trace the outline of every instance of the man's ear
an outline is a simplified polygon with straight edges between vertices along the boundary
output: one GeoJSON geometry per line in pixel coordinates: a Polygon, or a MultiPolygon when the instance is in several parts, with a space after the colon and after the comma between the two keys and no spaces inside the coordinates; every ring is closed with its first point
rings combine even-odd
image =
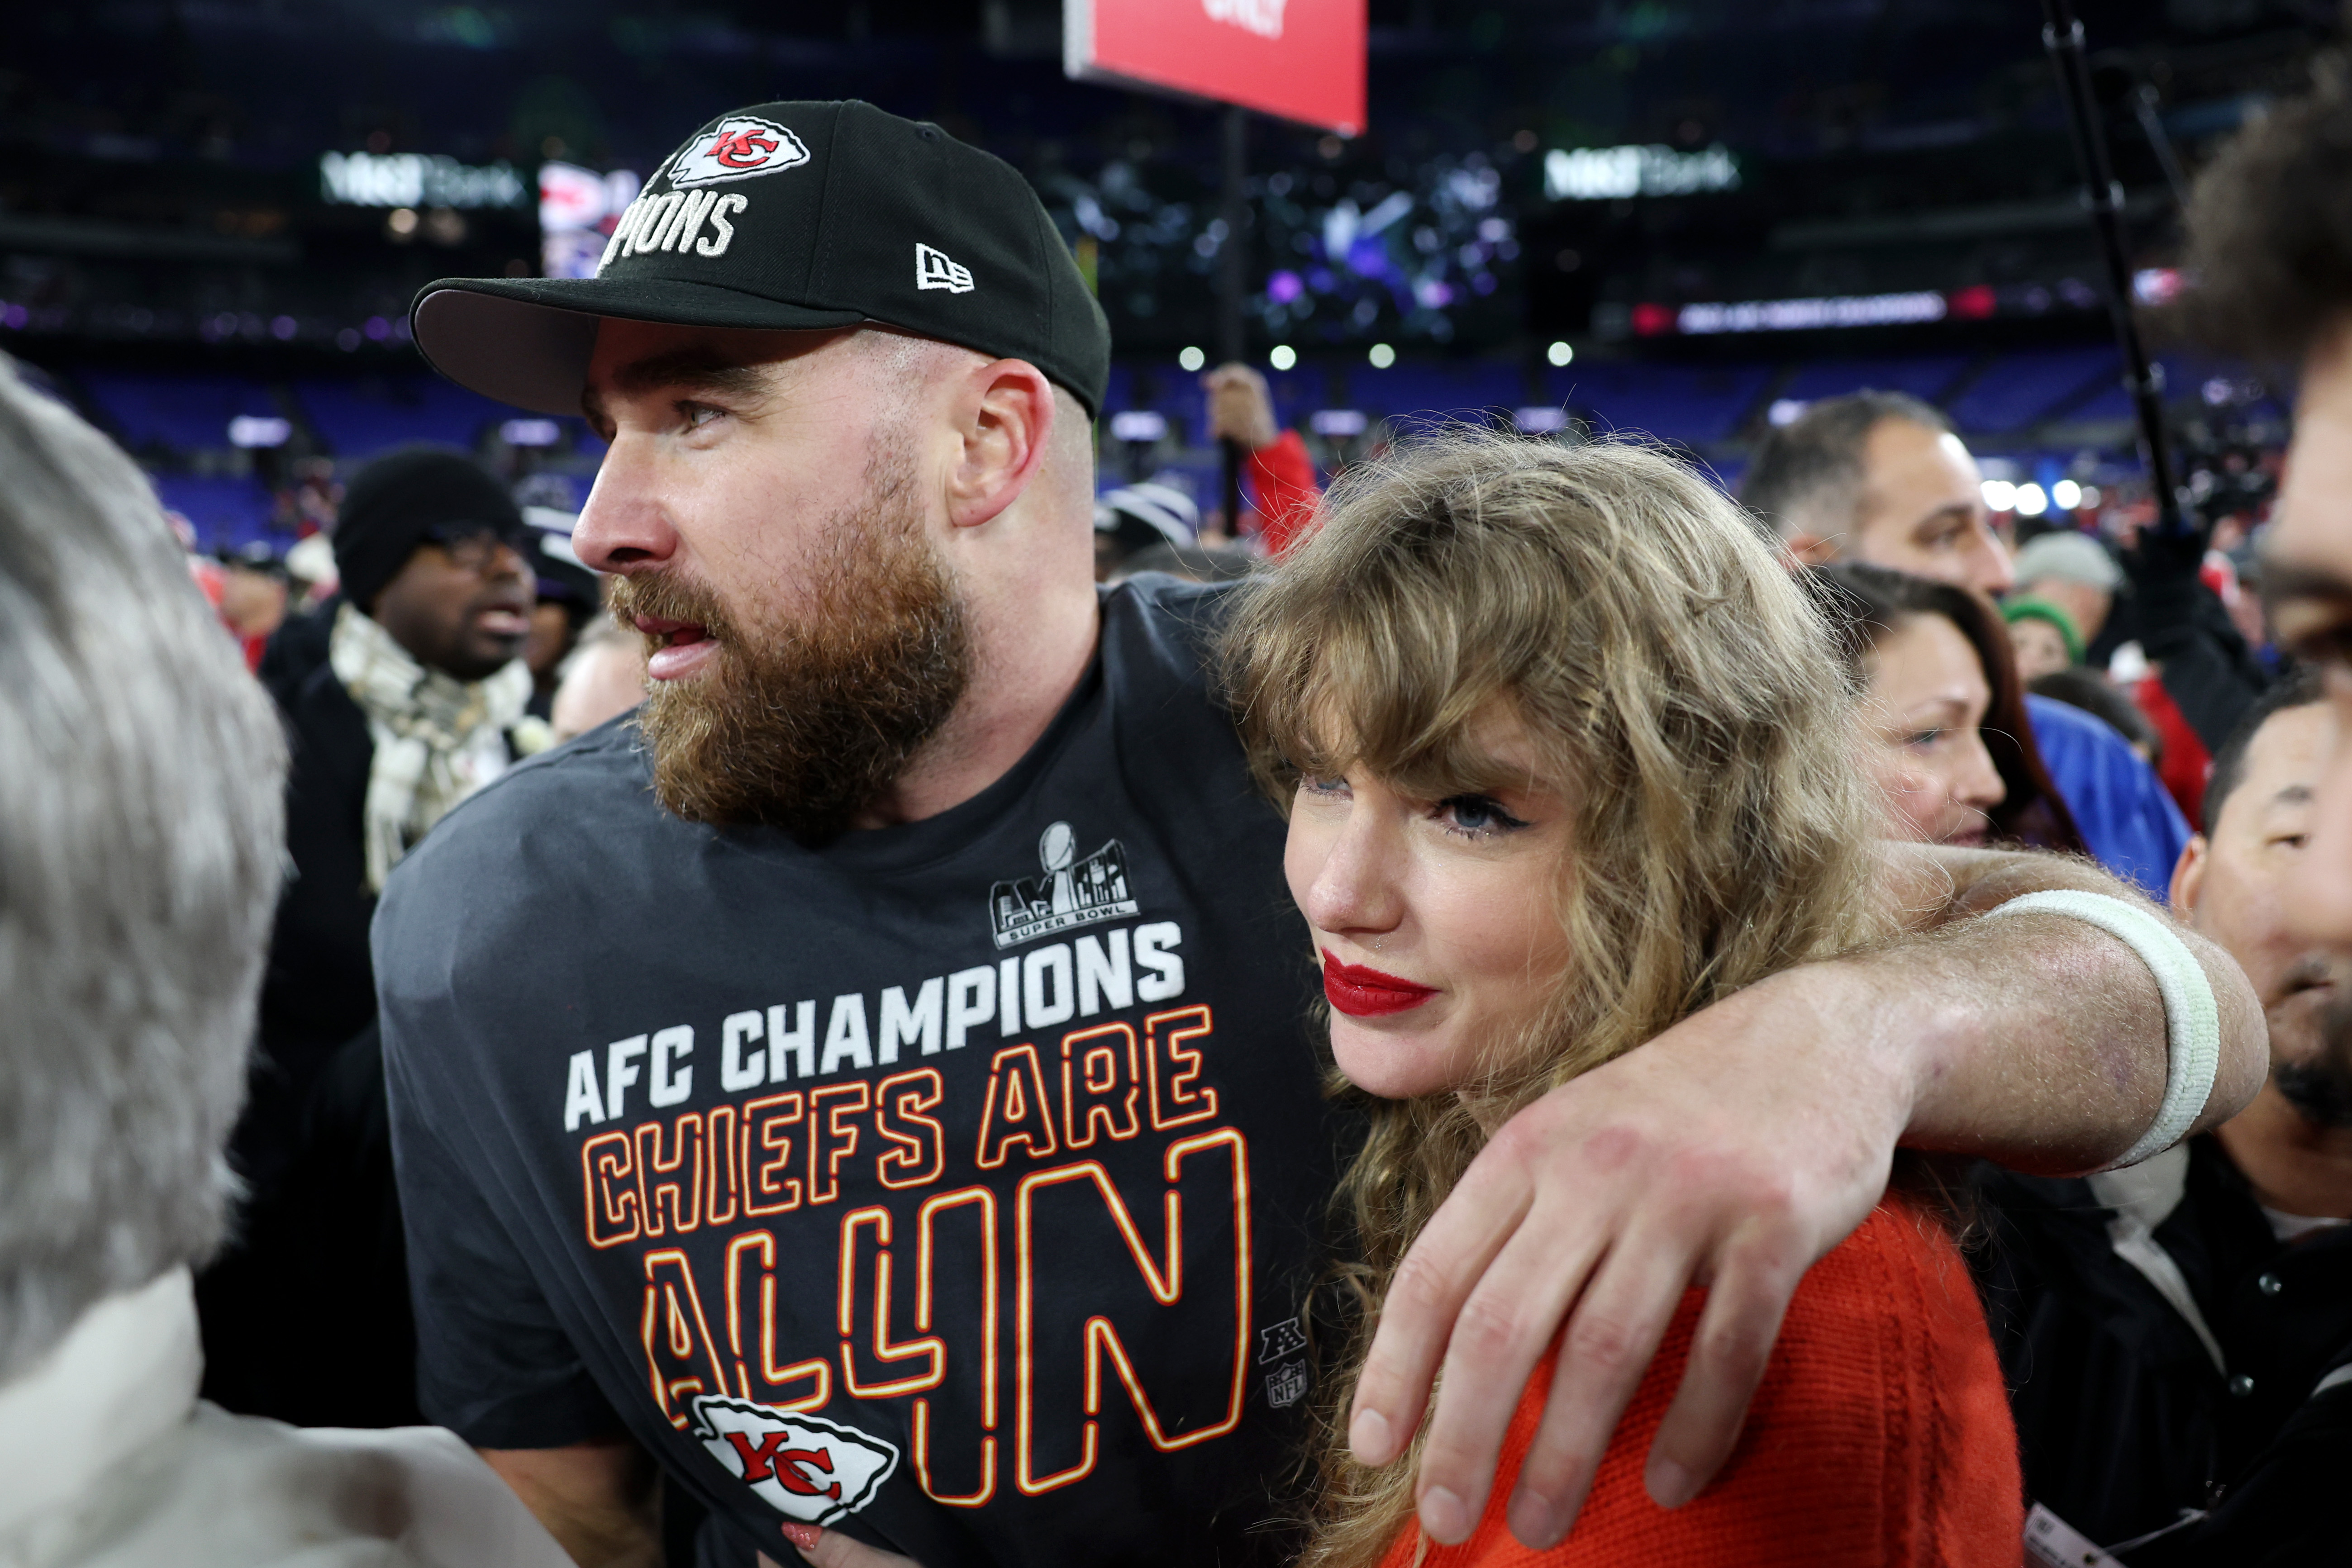
{"type": "Polygon", "coordinates": [[[2179,919],[2193,925],[2197,903],[2201,893],[2201,884],[2210,862],[2210,845],[2206,836],[2200,834],[2189,839],[2175,866],[2170,882],[2168,896],[2172,911],[2179,919]]]}
{"type": "Polygon", "coordinates": [[[950,523],[959,528],[975,528],[994,519],[1017,499],[1040,470],[1051,442],[1056,413],[1053,385],[1035,367],[1019,360],[1001,360],[971,371],[968,396],[960,401],[958,417],[961,451],[948,478],[947,495],[950,523]]]}
{"type": "Polygon", "coordinates": [[[1838,559],[1842,554],[1838,538],[1801,530],[1788,536],[1785,544],[1790,554],[1801,564],[1807,566],[1827,565],[1838,559]]]}

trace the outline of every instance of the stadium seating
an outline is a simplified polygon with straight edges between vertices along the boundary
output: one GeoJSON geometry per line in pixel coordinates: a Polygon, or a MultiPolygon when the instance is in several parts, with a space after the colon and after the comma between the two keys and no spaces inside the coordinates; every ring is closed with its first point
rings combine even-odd
{"type": "Polygon", "coordinates": [[[268,526],[274,500],[268,487],[252,476],[223,477],[163,474],[152,476],[163,506],[185,517],[195,533],[197,549],[204,551],[234,550],[257,540],[268,540],[280,551],[291,539],[273,538],[268,526]]]}
{"type": "Polygon", "coordinates": [[[235,377],[85,371],[75,377],[104,422],[110,423],[127,447],[136,452],[160,448],[181,452],[224,449],[230,446],[229,421],[239,416],[283,417],[283,412],[264,383],[235,377]]]}
{"type": "Polygon", "coordinates": [[[528,417],[523,411],[497,402],[430,374],[350,381],[308,380],[295,382],[296,394],[311,427],[342,463],[361,459],[409,442],[433,442],[473,449],[488,425],[507,418],[528,417]]]}
{"type": "Polygon", "coordinates": [[[1799,367],[1775,394],[1780,398],[1806,402],[1866,389],[1906,392],[1932,402],[1953,385],[1970,361],[1965,354],[1901,359],[1864,359],[1815,361],[1799,367]]]}
{"type": "Polygon", "coordinates": [[[1998,434],[2018,430],[2063,412],[2105,379],[2111,381],[2116,372],[2117,351],[2109,345],[2090,348],[2021,351],[2000,356],[1983,367],[1950,402],[1947,410],[1965,434],[1998,434]]]}

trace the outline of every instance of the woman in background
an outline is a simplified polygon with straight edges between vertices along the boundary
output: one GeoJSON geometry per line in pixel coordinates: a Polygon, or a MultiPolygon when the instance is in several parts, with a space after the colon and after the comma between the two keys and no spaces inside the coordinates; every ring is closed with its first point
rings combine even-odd
{"type": "Polygon", "coordinates": [[[2006,627],[1990,603],[1967,589],[1866,564],[1838,564],[1810,572],[1832,626],[1842,661],[1864,697],[1864,757],[1887,813],[1887,835],[1921,842],[1970,847],[1995,840],[2079,853],[2085,848],[2065,802],[2050,779],[2035,745],[2006,627]]]}

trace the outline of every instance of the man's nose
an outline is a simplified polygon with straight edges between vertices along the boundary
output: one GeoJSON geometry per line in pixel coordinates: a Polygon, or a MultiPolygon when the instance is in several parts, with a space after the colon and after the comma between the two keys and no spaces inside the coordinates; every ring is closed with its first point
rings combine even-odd
{"type": "Polygon", "coordinates": [[[1969,579],[1971,585],[1991,597],[2000,598],[2015,587],[2014,570],[2011,556],[1998,535],[1987,524],[1978,523],[1975,533],[1976,546],[1970,566],[1969,579]]]}
{"type": "Polygon", "coordinates": [[[624,574],[666,562],[676,550],[678,540],[663,501],[656,460],[646,442],[623,432],[607,451],[572,536],[574,549],[585,565],[598,571],[624,574]]]}

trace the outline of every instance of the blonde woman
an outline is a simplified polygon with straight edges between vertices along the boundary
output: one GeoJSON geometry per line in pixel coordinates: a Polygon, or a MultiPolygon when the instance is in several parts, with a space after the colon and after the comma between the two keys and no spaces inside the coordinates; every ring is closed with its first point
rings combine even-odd
{"type": "MultiPolygon", "coordinates": [[[[1287,879],[1319,949],[1337,1071],[1373,1102],[1371,1132],[1343,1187],[1362,1249],[1356,1279],[1368,1328],[1403,1252],[1496,1128],[1549,1088],[1635,1048],[1696,1010],[1782,969],[1892,934],[1900,915],[1874,888],[1874,810],[1856,764],[1852,701],[1805,594],[1730,504],[1681,465],[1628,445],[1568,448],[1459,434],[1404,453],[1334,489],[1321,530],[1249,594],[1229,634],[1226,666],[1262,777],[1290,811],[1287,879]]],[[[1433,1547],[1416,1521],[1413,1453],[1379,1471],[1351,1464],[1335,1418],[1310,1564],[2018,1563],[2022,1517],[2014,1438],[1997,1365],[1968,1276],[1933,1205],[1893,1195],[1798,1290],[1739,1448],[1712,1490],[1671,1513],[1644,1496],[1642,1465],[1686,1361],[1701,1295],[1686,1297],[1565,1542],[1538,1556],[1511,1540],[1503,1514],[1552,1378],[1549,1358],[1528,1385],[1487,1510],[1466,1543],[1433,1547]]]]}

